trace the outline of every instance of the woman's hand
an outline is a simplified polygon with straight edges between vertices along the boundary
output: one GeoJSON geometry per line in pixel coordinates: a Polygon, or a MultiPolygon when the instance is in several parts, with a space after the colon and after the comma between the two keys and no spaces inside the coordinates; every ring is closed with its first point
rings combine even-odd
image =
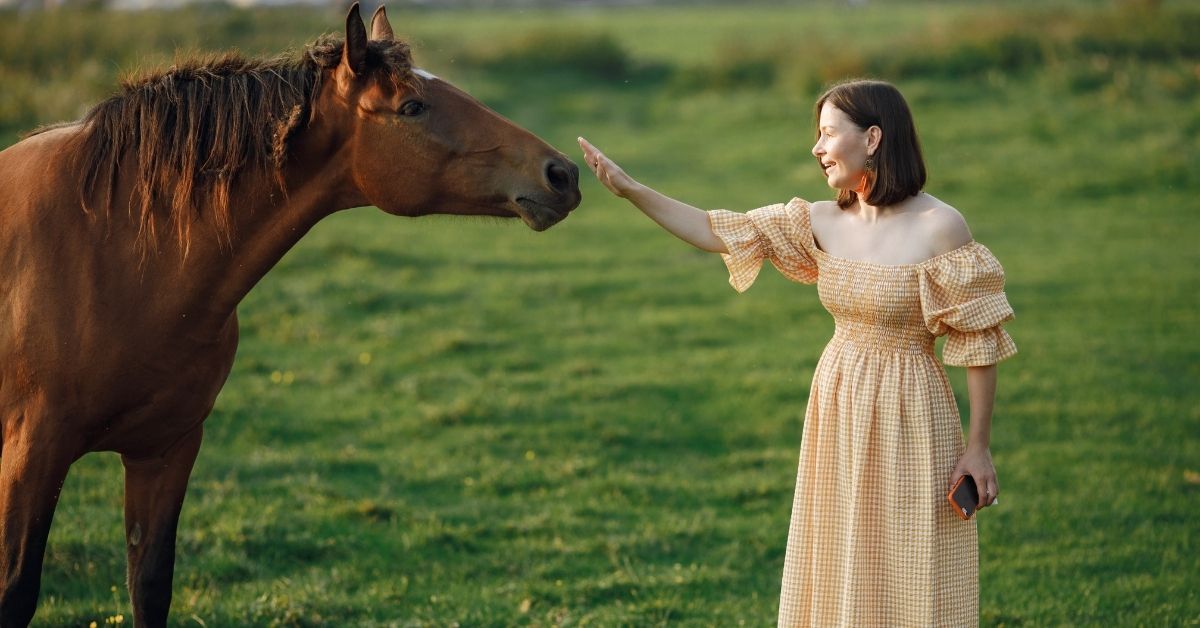
{"type": "Polygon", "coordinates": [[[970,475],[976,484],[980,498],[978,508],[982,509],[995,503],[999,488],[995,470],[989,449],[969,446],[950,477],[950,488],[962,475],[970,475]]]}
{"type": "Polygon", "coordinates": [[[630,177],[618,166],[583,138],[579,136],[578,141],[583,151],[587,166],[594,172],[601,183],[613,194],[627,200],[669,232],[701,250],[720,253],[728,253],[723,241],[713,233],[707,212],[666,196],[651,188],[641,184],[630,177]]]}
{"type": "Polygon", "coordinates": [[[610,192],[619,197],[628,198],[633,190],[637,188],[639,184],[629,176],[616,164],[583,138],[579,136],[578,142],[583,151],[586,164],[591,169],[598,179],[610,192]]]}

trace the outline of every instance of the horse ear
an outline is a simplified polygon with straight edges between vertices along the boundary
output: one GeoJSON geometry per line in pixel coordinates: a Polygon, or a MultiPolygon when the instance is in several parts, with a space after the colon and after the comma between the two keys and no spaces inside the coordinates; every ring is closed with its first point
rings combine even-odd
{"type": "Polygon", "coordinates": [[[342,58],[342,65],[346,66],[355,75],[361,75],[366,68],[367,44],[367,35],[364,24],[361,18],[358,1],[351,6],[348,14],[346,24],[346,36],[342,58]]]}
{"type": "Polygon", "coordinates": [[[374,13],[371,22],[371,39],[375,40],[390,41],[394,40],[394,32],[386,15],[385,7],[381,4],[374,13]]]}

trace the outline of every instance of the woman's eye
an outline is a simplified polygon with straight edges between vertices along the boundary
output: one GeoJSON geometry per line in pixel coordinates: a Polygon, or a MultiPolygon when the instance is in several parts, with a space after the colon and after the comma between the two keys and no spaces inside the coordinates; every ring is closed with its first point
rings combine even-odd
{"type": "Polygon", "coordinates": [[[406,102],[400,107],[399,114],[405,116],[418,116],[426,110],[425,104],[419,101],[412,100],[406,102]]]}

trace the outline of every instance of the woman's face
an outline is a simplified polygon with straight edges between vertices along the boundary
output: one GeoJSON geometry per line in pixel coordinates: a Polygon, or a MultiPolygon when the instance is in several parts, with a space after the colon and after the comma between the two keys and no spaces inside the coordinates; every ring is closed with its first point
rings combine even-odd
{"type": "Polygon", "coordinates": [[[830,103],[824,103],[821,108],[818,124],[819,137],[811,152],[817,159],[830,187],[836,189],[856,189],[860,183],[865,170],[864,165],[870,150],[873,150],[870,133],[860,128],[842,111],[830,103]]]}

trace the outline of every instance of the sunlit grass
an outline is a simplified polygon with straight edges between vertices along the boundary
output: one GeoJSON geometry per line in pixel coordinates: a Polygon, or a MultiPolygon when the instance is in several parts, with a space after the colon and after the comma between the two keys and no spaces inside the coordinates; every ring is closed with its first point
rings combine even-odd
{"type": "MultiPolygon", "coordinates": [[[[403,220],[367,208],[336,215],[317,227],[253,292],[240,310],[243,340],[233,373],[210,419],[181,522],[172,623],[176,625],[769,625],[774,618],[803,411],[814,363],[833,326],[813,290],[787,282],[770,269],[745,296],[729,290],[720,261],[675,241],[589,181],[583,207],[562,225],[538,235],[513,222],[443,218],[403,220]]],[[[1200,109],[1192,58],[1187,62],[1110,61],[1105,70],[1072,62],[952,79],[934,75],[898,79],[915,108],[931,170],[929,191],[963,210],[974,233],[1005,262],[1019,356],[1002,366],[992,446],[1006,498],[980,522],[982,615],[985,625],[1186,625],[1200,620],[1200,578],[1194,569],[1200,477],[1200,357],[1196,341],[1200,222],[1196,209],[1200,109]]],[[[430,13],[393,20],[446,45],[427,60],[525,126],[572,154],[574,136],[586,135],[646,181],[701,206],[746,209],[796,196],[828,197],[809,154],[812,91],[786,80],[728,89],[682,87],[648,71],[625,84],[550,72],[513,76],[461,66],[447,54],[479,40],[519,42],[523,28],[543,32],[552,19],[511,13],[430,13]]],[[[124,592],[120,464],[110,453],[77,462],[63,492],[47,556],[38,626],[83,626],[131,616],[124,592]]],[[[614,38],[637,68],[697,66],[759,23],[766,42],[789,29],[775,8],[716,16],[698,9],[555,14],[553,24],[614,38]],[[668,20],[670,36],[647,37],[668,20]]],[[[216,40],[269,49],[306,40],[338,21],[310,15],[283,30],[235,13],[216,40]]],[[[880,6],[858,15],[881,34],[892,24],[920,29],[928,8],[880,6]]],[[[841,12],[822,7],[793,13],[804,24],[847,29],[841,12]]],[[[127,18],[161,35],[188,29],[143,16],[127,18]]],[[[66,35],[105,38],[77,24],[66,35]]],[[[957,5],[939,21],[974,14],[957,5]]],[[[950,372],[965,405],[962,372],[950,372]]]]}

